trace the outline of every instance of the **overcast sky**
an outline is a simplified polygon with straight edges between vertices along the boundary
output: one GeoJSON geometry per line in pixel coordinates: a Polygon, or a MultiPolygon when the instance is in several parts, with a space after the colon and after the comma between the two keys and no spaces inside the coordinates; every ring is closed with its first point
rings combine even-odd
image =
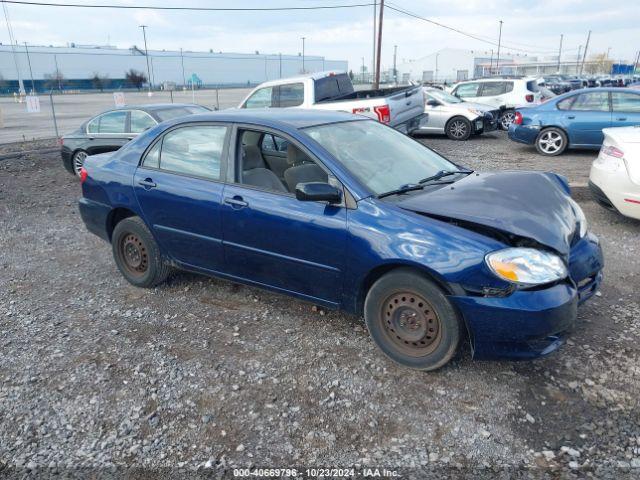
{"type": "MultiPolygon", "coordinates": [[[[260,12],[187,12],[69,8],[7,4],[16,40],[21,43],[52,45],[81,44],[109,44],[124,48],[143,44],[140,24],[147,24],[149,49],[177,49],[250,53],[257,50],[263,53],[297,53],[301,51],[301,37],[306,36],[306,54],[349,60],[351,69],[358,69],[364,56],[367,65],[371,65],[373,6],[335,10],[260,12]]],[[[613,60],[626,59],[631,62],[640,46],[640,9],[638,0],[611,2],[600,0],[539,0],[532,2],[517,0],[443,0],[439,1],[395,0],[389,4],[497,43],[499,19],[504,21],[502,41],[504,53],[557,53],[560,34],[564,34],[564,52],[568,58],[575,58],[579,45],[585,45],[588,30],[592,30],[589,53],[606,52],[610,46],[613,60]]],[[[494,46],[385,8],[382,56],[384,66],[391,66],[394,45],[398,46],[398,60],[420,58],[440,49],[448,47],[487,51],[494,46]]],[[[250,7],[368,3],[373,0],[208,0],[85,0],[85,3],[136,5],[250,7]]],[[[0,42],[9,43],[7,28],[2,17],[0,42]]]]}

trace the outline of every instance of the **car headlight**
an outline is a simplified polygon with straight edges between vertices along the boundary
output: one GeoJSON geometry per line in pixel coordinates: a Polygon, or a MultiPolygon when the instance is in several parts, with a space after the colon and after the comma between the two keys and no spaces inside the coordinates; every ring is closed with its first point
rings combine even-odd
{"type": "Polygon", "coordinates": [[[566,278],[568,274],[565,264],[561,258],[551,253],[533,248],[519,247],[515,248],[509,248],[493,252],[486,256],[485,260],[491,271],[500,278],[515,284],[527,286],[549,283],[566,278]]]}
{"type": "Polygon", "coordinates": [[[583,211],[579,205],[570,197],[569,200],[577,218],[577,220],[579,231],[579,239],[585,236],[587,232],[588,228],[588,223],[585,215],[583,211]]]}

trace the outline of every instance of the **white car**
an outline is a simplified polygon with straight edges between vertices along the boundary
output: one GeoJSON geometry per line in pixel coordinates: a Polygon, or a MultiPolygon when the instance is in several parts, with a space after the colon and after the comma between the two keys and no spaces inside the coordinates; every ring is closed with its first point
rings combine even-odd
{"type": "Polygon", "coordinates": [[[424,87],[425,105],[425,111],[428,115],[428,121],[414,133],[423,133],[446,134],[451,140],[466,140],[473,135],[496,130],[500,111],[494,107],[486,105],[464,101],[439,89],[424,87]]]}
{"type": "Polygon", "coordinates": [[[605,207],[619,212],[623,215],[640,220],[640,126],[632,126],[628,127],[610,128],[603,129],[604,141],[597,159],[593,163],[590,173],[589,186],[596,200],[605,207]]]}
{"type": "Polygon", "coordinates": [[[537,78],[486,78],[457,83],[451,90],[452,94],[468,102],[476,102],[492,106],[501,109],[499,124],[502,129],[507,130],[509,126],[515,119],[515,109],[517,108],[535,105],[541,103],[541,95],[537,78]]]}

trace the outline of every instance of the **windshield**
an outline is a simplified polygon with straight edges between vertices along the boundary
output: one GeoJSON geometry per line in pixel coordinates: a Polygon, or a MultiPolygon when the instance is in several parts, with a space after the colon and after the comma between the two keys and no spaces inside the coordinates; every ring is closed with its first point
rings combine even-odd
{"type": "Polygon", "coordinates": [[[175,118],[185,116],[192,114],[203,113],[211,111],[205,107],[195,105],[193,106],[170,107],[162,109],[156,109],[154,112],[161,121],[164,121],[175,118]]]}
{"type": "Polygon", "coordinates": [[[435,99],[444,103],[454,104],[457,103],[462,103],[463,101],[457,97],[454,96],[446,92],[442,91],[435,91],[431,90],[425,93],[435,99]]]}
{"type": "Polygon", "coordinates": [[[378,195],[408,184],[417,184],[420,180],[444,170],[449,171],[458,170],[458,167],[418,142],[392,128],[372,120],[370,121],[354,121],[322,125],[304,128],[304,132],[326,149],[353,175],[374,194],[378,195]]]}

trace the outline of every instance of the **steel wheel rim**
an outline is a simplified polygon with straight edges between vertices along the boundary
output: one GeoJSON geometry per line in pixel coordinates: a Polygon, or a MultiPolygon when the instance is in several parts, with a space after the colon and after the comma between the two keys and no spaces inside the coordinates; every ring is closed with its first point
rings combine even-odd
{"type": "Polygon", "coordinates": [[[515,114],[511,112],[503,114],[501,122],[503,127],[508,128],[515,118],[515,114]]]}
{"type": "Polygon", "coordinates": [[[80,171],[83,166],[86,159],[88,155],[84,152],[79,152],[74,155],[73,160],[73,167],[76,174],[76,175],[80,176],[80,171]]]}
{"type": "Polygon", "coordinates": [[[139,237],[132,233],[124,234],[119,242],[118,251],[125,269],[131,274],[135,276],[143,276],[147,271],[149,263],[149,258],[147,248],[139,237]]]}
{"type": "Polygon", "coordinates": [[[538,142],[541,150],[545,153],[550,153],[548,154],[557,153],[561,149],[563,144],[563,140],[560,134],[551,130],[550,132],[544,132],[540,137],[538,142]]]}
{"type": "Polygon", "coordinates": [[[416,358],[423,357],[430,354],[439,346],[442,335],[442,328],[440,319],[430,303],[421,296],[414,292],[406,291],[401,291],[388,296],[382,304],[380,316],[384,334],[396,350],[405,355],[416,358]]]}
{"type": "Polygon", "coordinates": [[[466,134],[467,129],[465,123],[461,121],[456,121],[451,124],[449,128],[451,135],[455,137],[456,138],[461,138],[465,136],[466,134]]]}

